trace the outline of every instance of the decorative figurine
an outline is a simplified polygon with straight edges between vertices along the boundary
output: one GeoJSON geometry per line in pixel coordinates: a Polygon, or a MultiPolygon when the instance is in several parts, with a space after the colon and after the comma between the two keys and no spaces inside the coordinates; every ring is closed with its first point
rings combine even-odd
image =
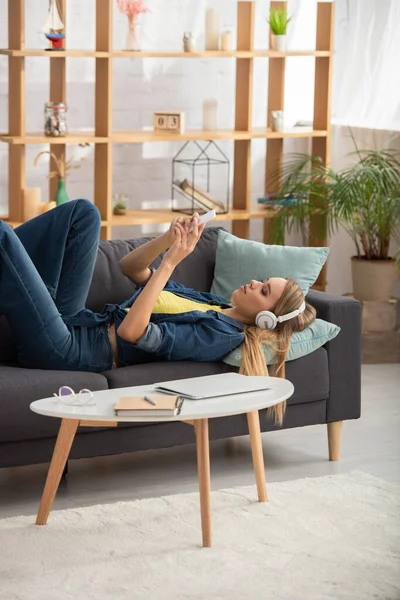
{"type": "Polygon", "coordinates": [[[184,52],[195,52],[196,50],[196,41],[194,36],[192,32],[190,31],[186,31],[185,33],[184,31],[183,42],[183,46],[184,52]]]}
{"type": "Polygon", "coordinates": [[[62,32],[64,25],[61,19],[58,8],[57,4],[57,0],[49,0],[49,5],[48,16],[45,24],[42,30],[46,37],[51,43],[51,47],[46,49],[49,51],[63,51],[64,49],[62,46],[65,36],[62,32]]]}

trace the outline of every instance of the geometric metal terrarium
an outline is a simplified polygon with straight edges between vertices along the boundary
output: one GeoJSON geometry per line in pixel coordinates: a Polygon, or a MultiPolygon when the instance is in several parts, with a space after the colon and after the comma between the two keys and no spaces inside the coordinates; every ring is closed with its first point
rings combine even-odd
{"type": "Polygon", "coordinates": [[[228,158],[214,141],[201,142],[197,141],[187,141],[172,160],[172,211],[185,213],[191,215],[195,212],[202,214],[214,208],[217,214],[229,213],[230,197],[229,189],[230,183],[230,163],[228,158]]]}

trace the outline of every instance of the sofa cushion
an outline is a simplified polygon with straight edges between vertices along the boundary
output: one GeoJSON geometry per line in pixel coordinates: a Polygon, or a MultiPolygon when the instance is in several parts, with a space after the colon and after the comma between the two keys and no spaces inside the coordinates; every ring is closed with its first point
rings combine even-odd
{"type": "MultiPolygon", "coordinates": [[[[164,381],[209,375],[227,372],[237,372],[238,368],[219,362],[204,362],[200,363],[187,361],[171,362],[156,362],[126,367],[105,372],[103,375],[107,378],[110,388],[126,387],[136,385],[145,385],[164,381]]],[[[327,352],[323,347],[310,354],[286,364],[286,378],[292,382],[295,388],[294,395],[288,400],[288,404],[299,404],[326,399],[329,395],[329,384],[327,352]]]]}
{"type": "Polygon", "coordinates": [[[46,437],[51,437],[57,435],[60,424],[59,419],[39,415],[31,411],[29,407],[30,403],[39,399],[49,397],[56,393],[61,385],[67,385],[76,390],[88,388],[94,391],[108,389],[107,380],[103,375],[86,372],[57,371],[37,370],[8,366],[0,366],[0,442],[24,440],[46,437]]]}
{"type": "MultiPolygon", "coordinates": [[[[106,303],[120,303],[130,297],[135,289],[135,285],[121,273],[118,262],[126,254],[153,238],[140,238],[132,240],[101,241],[95,269],[87,301],[87,307],[100,313],[106,303]]],[[[213,280],[219,228],[210,227],[205,230],[193,253],[177,266],[171,278],[186,286],[202,291],[209,291],[213,280]]],[[[160,256],[153,262],[152,267],[157,268],[162,260],[160,256]]]]}
{"type": "Polygon", "coordinates": [[[254,241],[241,239],[224,231],[219,234],[216,258],[215,275],[212,285],[211,292],[224,298],[230,299],[234,290],[247,283],[252,279],[263,280],[273,277],[293,278],[297,282],[305,295],[316,280],[328,256],[329,248],[325,247],[301,247],[274,245],[268,245],[254,241]]]}
{"type": "MultiPolygon", "coordinates": [[[[317,349],[323,346],[338,335],[340,331],[340,327],[321,319],[316,319],[310,326],[301,331],[293,333],[288,354],[286,360],[288,362],[295,360],[313,352],[317,349]]],[[[223,358],[223,362],[230,365],[239,367],[242,360],[242,353],[240,345],[223,358]]],[[[263,345],[262,348],[266,364],[269,365],[276,362],[276,351],[268,345],[263,345]]]]}
{"type": "Polygon", "coordinates": [[[5,316],[0,315],[0,363],[15,363],[17,360],[17,350],[16,346],[13,341],[11,330],[5,316]]]}

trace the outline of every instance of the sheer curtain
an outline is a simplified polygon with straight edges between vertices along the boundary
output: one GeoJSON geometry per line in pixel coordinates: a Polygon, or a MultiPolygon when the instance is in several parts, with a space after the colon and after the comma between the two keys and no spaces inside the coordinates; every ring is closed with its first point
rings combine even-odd
{"type": "Polygon", "coordinates": [[[381,129],[389,131],[400,131],[400,0],[338,0],[336,4],[335,33],[335,49],[333,89],[333,107],[332,120],[334,124],[349,125],[372,129],[381,129]]]}

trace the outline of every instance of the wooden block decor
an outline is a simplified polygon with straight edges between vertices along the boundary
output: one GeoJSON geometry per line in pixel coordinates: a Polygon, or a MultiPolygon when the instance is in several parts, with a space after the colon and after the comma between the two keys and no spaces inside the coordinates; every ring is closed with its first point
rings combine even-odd
{"type": "Polygon", "coordinates": [[[184,113],[179,111],[154,111],[153,122],[155,132],[162,131],[168,131],[172,133],[183,134],[185,130],[184,127],[184,113]]]}

